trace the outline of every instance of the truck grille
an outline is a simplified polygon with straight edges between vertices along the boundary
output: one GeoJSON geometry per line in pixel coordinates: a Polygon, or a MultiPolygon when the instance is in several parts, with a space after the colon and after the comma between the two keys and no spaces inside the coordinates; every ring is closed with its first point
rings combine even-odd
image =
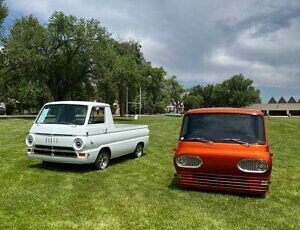
{"type": "Polygon", "coordinates": [[[191,174],[183,173],[178,175],[178,181],[180,185],[192,186],[202,188],[217,188],[215,189],[221,188],[229,190],[240,190],[244,191],[263,192],[267,191],[270,183],[269,179],[260,178],[254,177],[249,177],[237,176],[227,175],[205,174],[196,173],[198,174],[191,174]]]}
{"type": "Polygon", "coordinates": [[[33,154],[43,155],[61,157],[71,157],[76,158],[77,156],[76,152],[75,151],[72,147],[65,147],[55,146],[39,145],[35,145],[33,149],[33,154]]]}

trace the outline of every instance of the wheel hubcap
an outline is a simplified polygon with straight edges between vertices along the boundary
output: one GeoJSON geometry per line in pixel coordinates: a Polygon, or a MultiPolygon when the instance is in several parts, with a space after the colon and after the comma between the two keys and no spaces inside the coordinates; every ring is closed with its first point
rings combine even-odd
{"type": "Polygon", "coordinates": [[[136,156],[139,157],[142,155],[143,151],[143,147],[140,145],[138,145],[136,151],[136,156]]]}
{"type": "Polygon", "coordinates": [[[99,157],[99,164],[100,168],[106,168],[108,164],[108,159],[109,159],[107,154],[101,154],[99,157]]]}

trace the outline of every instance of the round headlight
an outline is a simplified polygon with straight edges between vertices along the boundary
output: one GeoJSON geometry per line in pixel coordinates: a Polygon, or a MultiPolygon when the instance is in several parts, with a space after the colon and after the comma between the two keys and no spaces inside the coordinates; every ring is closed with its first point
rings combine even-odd
{"type": "Polygon", "coordinates": [[[175,160],[177,160],[177,165],[180,166],[185,166],[187,162],[186,157],[184,156],[180,156],[182,157],[179,157],[175,160]]]}
{"type": "Polygon", "coordinates": [[[29,134],[29,135],[26,136],[25,142],[27,146],[32,147],[34,142],[33,136],[29,134]]]}
{"type": "Polygon", "coordinates": [[[257,161],[256,166],[257,170],[262,171],[266,171],[267,169],[267,163],[265,161],[261,160],[259,161],[257,161]]]}
{"type": "Polygon", "coordinates": [[[179,156],[176,158],[176,162],[177,166],[181,167],[190,168],[197,168],[201,167],[202,163],[202,161],[199,157],[195,156],[189,156],[185,155],[183,156],[179,156]]]}
{"type": "Polygon", "coordinates": [[[264,160],[258,159],[243,159],[238,163],[238,167],[241,171],[251,173],[264,173],[266,172],[268,168],[268,164],[264,160]]]}
{"type": "Polygon", "coordinates": [[[84,144],[82,139],[81,138],[77,138],[75,139],[74,140],[74,144],[73,145],[74,149],[79,150],[81,150],[82,149],[84,144]]]}

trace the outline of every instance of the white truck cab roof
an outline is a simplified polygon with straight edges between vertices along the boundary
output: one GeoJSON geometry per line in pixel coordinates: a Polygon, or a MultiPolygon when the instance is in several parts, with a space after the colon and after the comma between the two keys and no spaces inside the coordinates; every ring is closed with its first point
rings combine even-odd
{"type": "Polygon", "coordinates": [[[110,105],[105,103],[96,102],[84,101],[53,101],[55,102],[50,102],[45,104],[45,105],[60,104],[75,104],[80,105],[95,106],[106,107],[110,107],[110,105]]]}

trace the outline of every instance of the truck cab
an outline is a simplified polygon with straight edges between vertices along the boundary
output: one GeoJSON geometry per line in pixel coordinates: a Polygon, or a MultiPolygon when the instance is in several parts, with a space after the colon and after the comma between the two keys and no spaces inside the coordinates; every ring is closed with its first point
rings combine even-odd
{"type": "Polygon", "coordinates": [[[264,116],[262,112],[254,110],[229,108],[208,108],[206,109],[196,109],[188,111],[184,116],[178,144],[175,149],[174,162],[176,173],[177,182],[181,187],[213,191],[233,192],[259,195],[264,196],[268,190],[272,168],[272,155],[269,149],[266,137],[264,116]]]}
{"type": "Polygon", "coordinates": [[[149,136],[149,130],[147,125],[136,125],[114,124],[112,113],[109,105],[104,103],[77,101],[60,101],[48,103],[44,105],[32,126],[29,133],[26,137],[27,153],[28,157],[39,159],[45,162],[72,163],[79,164],[93,164],[98,169],[103,169],[108,166],[110,159],[118,157],[127,154],[132,154],[139,158],[143,153],[144,147],[148,144],[149,136]]]}

